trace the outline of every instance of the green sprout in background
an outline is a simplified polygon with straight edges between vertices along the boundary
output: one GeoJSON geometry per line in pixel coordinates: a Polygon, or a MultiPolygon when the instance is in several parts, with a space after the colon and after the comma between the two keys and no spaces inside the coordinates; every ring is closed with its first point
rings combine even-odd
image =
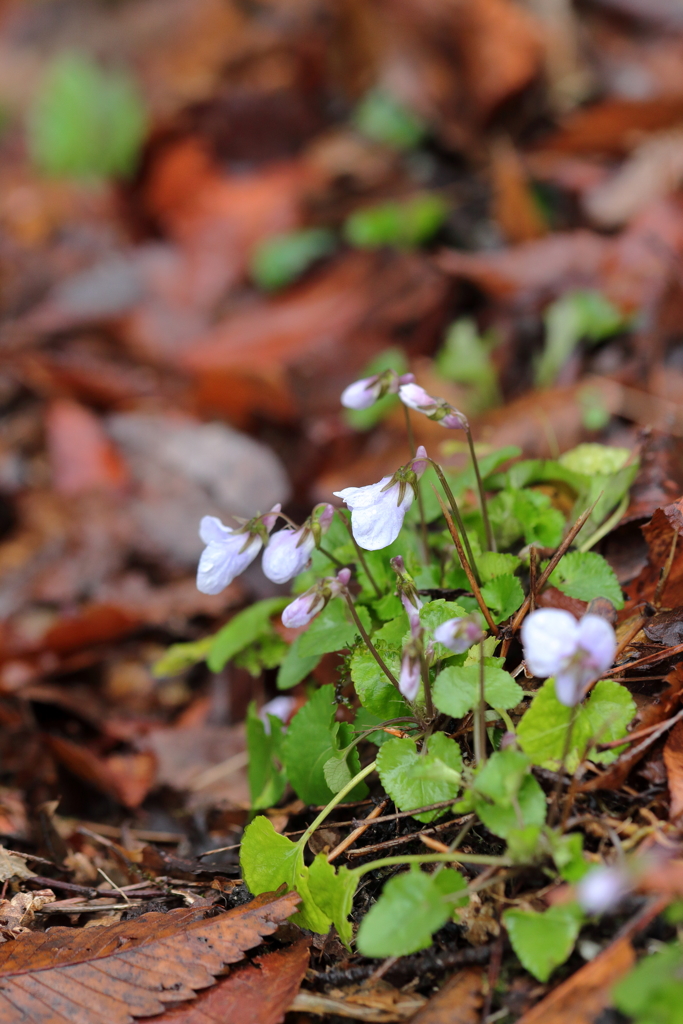
{"type": "Polygon", "coordinates": [[[390,94],[381,89],[376,89],[367,93],[355,110],[353,120],[355,127],[368,138],[398,150],[407,150],[415,148],[423,139],[426,133],[426,127],[421,119],[414,113],[406,108],[390,94]]]}

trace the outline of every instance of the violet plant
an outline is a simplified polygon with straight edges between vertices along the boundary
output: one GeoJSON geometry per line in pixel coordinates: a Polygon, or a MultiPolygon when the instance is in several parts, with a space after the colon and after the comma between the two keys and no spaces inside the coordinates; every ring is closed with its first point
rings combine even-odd
{"type": "Polygon", "coordinates": [[[343,942],[370,957],[400,956],[424,948],[478,887],[476,866],[487,866],[493,883],[525,866],[578,887],[574,901],[542,912],[512,908],[502,916],[522,963],[542,981],[569,955],[587,913],[609,912],[627,888],[624,872],[605,866],[603,875],[590,874],[580,831],[567,832],[563,780],[587,761],[605,764],[616,757],[636,709],[628,690],[607,676],[616,654],[616,633],[608,620],[590,612],[578,621],[566,610],[534,607],[540,578],[570,597],[623,606],[621,590],[609,563],[589,548],[623,503],[638,466],[628,452],[585,444],[557,460],[519,460],[519,450],[477,451],[466,416],[391,368],[348,385],[341,399],[348,408],[365,409],[388,394],[398,396],[406,411],[408,439],[405,464],[376,482],[335,492],[342,505],[319,504],[302,526],[290,521],[278,506],[232,528],[206,516],[199,529],[206,546],[199,564],[197,584],[205,593],[219,593],[263,551],[262,570],[276,584],[292,581],[292,597],[268,598],[236,614],[214,637],[169,648],[156,674],[173,674],[202,659],[216,672],[230,660],[255,674],[276,669],[280,697],[248,713],[249,778],[254,816],[242,837],[241,862],[244,881],[254,895],[285,885],[302,896],[295,922],[322,934],[333,924],[343,942]],[[484,853],[462,849],[462,833],[443,851],[383,857],[354,868],[335,868],[326,855],[308,856],[307,841],[342,801],[364,799],[372,775],[397,808],[425,824],[455,813],[477,824],[484,853]],[[457,473],[414,446],[410,416],[417,413],[465,435],[471,463],[457,473]],[[324,807],[296,843],[276,832],[268,816],[255,813],[276,805],[289,785],[304,804],[324,807]],[[354,935],[350,916],[359,879],[378,868],[407,866],[408,870],[392,877],[354,935]],[[555,481],[575,497],[570,517],[553,504],[543,485],[555,481]],[[318,686],[314,677],[322,658],[336,657],[340,684],[318,686]],[[297,685],[308,698],[295,714],[283,695],[297,685]],[[571,531],[574,520],[593,505],[581,531],[571,531]],[[297,632],[290,641],[274,625],[279,614],[283,628],[297,632]],[[456,867],[468,865],[469,881],[456,867]]]}

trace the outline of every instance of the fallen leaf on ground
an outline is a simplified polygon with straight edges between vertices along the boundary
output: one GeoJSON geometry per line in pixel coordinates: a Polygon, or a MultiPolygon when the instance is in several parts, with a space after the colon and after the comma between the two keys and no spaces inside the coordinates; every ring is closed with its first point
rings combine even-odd
{"type": "Polygon", "coordinates": [[[44,905],[55,901],[55,895],[52,890],[46,889],[33,892],[19,892],[10,900],[4,899],[0,900],[0,932],[7,938],[15,938],[19,935],[28,931],[28,926],[34,919],[36,912],[41,909],[44,905]]]}
{"type": "Polygon", "coordinates": [[[670,821],[675,824],[683,814],[683,722],[679,722],[672,730],[664,747],[663,756],[666,767],[670,797],[670,821]]]}
{"type": "Polygon", "coordinates": [[[134,808],[140,805],[156,780],[156,761],[152,753],[148,752],[114,755],[110,758],[101,758],[86,747],[58,736],[47,736],[46,741],[47,746],[60,763],[78,778],[109,796],[126,807],[134,808]]]}
{"type": "Polygon", "coordinates": [[[390,1010],[372,1005],[364,1005],[342,998],[301,990],[296,996],[291,1005],[289,1010],[320,1016],[332,1015],[370,1022],[370,1024],[390,1024],[401,1021],[414,1020],[414,1014],[424,1005],[424,997],[417,994],[401,994],[401,998],[395,1002],[390,1010]]]}
{"type": "Polygon", "coordinates": [[[211,985],[224,965],[241,960],[244,951],[259,943],[263,936],[271,934],[295,911],[298,899],[294,893],[274,899],[270,893],[251,902],[214,918],[202,919],[203,909],[182,909],[163,914],[151,914],[115,926],[79,930],[54,928],[45,933],[34,933],[0,947],[0,1023],[5,1024],[107,1024],[131,1024],[132,1018],[162,1013],[167,1003],[193,999],[196,990],[211,985]]]}
{"type": "Polygon", "coordinates": [[[452,977],[440,990],[416,1015],[412,1020],[412,1024],[478,1024],[480,1008],[483,1000],[483,985],[484,975],[482,971],[475,968],[466,968],[452,977]]]}
{"type": "Polygon", "coordinates": [[[593,1024],[598,1016],[611,1002],[610,994],[612,986],[629,971],[635,962],[635,954],[629,939],[623,938],[612,944],[595,958],[587,963],[519,1019],[518,1024],[593,1024]]]}
{"type": "Polygon", "coordinates": [[[21,879],[28,879],[36,873],[28,869],[27,862],[25,858],[5,849],[5,846],[0,846],[0,882],[4,882],[13,877],[21,879]]]}
{"type": "Polygon", "coordinates": [[[631,150],[638,132],[651,132],[660,131],[679,123],[683,112],[683,97],[676,96],[644,100],[613,99],[581,109],[567,117],[561,129],[555,135],[543,140],[543,147],[567,153],[601,153],[620,155],[631,150]]]}
{"type": "Polygon", "coordinates": [[[164,1024],[225,1024],[232,1021],[242,1024],[280,1024],[289,1008],[300,986],[308,968],[310,939],[302,938],[289,947],[257,957],[250,963],[236,968],[207,992],[201,993],[192,1003],[170,1009],[163,1018],[164,1024]]]}
{"type": "Polygon", "coordinates": [[[72,401],[56,400],[48,410],[46,417],[47,442],[53,486],[61,494],[74,494],[94,488],[99,488],[119,490],[126,484],[128,477],[127,469],[124,461],[106,434],[97,416],[86,408],[72,401]]]}

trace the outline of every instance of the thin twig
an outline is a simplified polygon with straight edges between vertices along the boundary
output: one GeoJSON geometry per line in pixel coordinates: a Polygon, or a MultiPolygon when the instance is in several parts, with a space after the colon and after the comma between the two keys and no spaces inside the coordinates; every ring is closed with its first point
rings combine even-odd
{"type": "MultiPolygon", "coordinates": [[[[462,541],[467,553],[467,558],[478,583],[479,581],[479,574],[469,540],[460,512],[457,502],[440,465],[432,459],[428,459],[434,469],[448,500],[454,518],[462,536],[462,541]]],[[[443,509],[443,505],[440,500],[440,504],[443,509]]],[[[440,497],[436,491],[437,497],[440,497]]]]}
{"type": "Polygon", "coordinates": [[[496,552],[495,539],[489,518],[484,487],[480,472],[471,431],[468,422],[464,428],[468,443],[477,483],[481,510],[487,539],[487,543],[489,550],[496,552]]]}
{"type": "Polygon", "coordinates": [[[449,512],[437,491],[433,488],[445,519],[463,569],[467,575],[473,594],[492,633],[497,636],[499,631],[484,600],[473,572],[468,562],[457,532],[449,512]]]}
{"type": "Polygon", "coordinates": [[[361,621],[358,615],[351,595],[345,590],[344,595],[357,628],[368,649],[383,672],[394,686],[399,690],[399,685],[398,681],[386,664],[374,646],[361,621]]]}
{"type": "MultiPolygon", "coordinates": [[[[387,849],[406,844],[419,839],[423,836],[447,830],[458,824],[462,819],[452,819],[452,820],[421,830],[418,832],[405,834],[383,842],[358,848],[349,852],[348,858],[353,859],[372,854],[378,851],[387,849]]],[[[467,818],[473,819],[474,815],[466,815],[467,818]]],[[[470,824],[474,824],[472,820],[470,824]]],[[[463,831],[462,829],[459,836],[463,831]]]]}
{"type": "Polygon", "coordinates": [[[632,662],[621,663],[603,674],[603,678],[611,677],[625,671],[648,664],[655,664],[677,654],[683,653],[683,644],[678,644],[642,658],[632,662]]]}
{"type": "Polygon", "coordinates": [[[347,850],[360,836],[366,832],[373,822],[382,812],[389,802],[388,799],[386,799],[373,808],[366,817],[364,824],[357,827],[328,854],[327,859],[328,863],[330,863],[347,850]]]}

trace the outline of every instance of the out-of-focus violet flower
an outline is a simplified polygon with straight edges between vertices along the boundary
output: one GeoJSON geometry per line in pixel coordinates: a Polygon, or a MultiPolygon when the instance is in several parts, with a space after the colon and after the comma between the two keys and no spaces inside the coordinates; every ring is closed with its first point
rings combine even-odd
{"type": "Polygon", "coordinates": [[[348,584],[351,574],[348,568],[340,569],[336,577],[327,577],[320,580],[305,592],[296,598],[283,610],[281,618],[283,625],[288,628],[299,628],[308,624],[319,612],[323,610],[331,598],[342,593],[348,584]]]}
{"type": "Polygon", "coordinates": [[[266,734],[270,736],[271,730],[271,724],[268,716],[271,715],[279,719],[286,724],[289,720],[297,704],[296,697],[281,695],[276,697],[264,705],[259,712],[259,717],[263,723],[266,734]]]}
{"type": "Polygon", "coordinates": [[[389,369],[381,373],[356,381],[348,386],[341,395],[341,404],[348,408],[359,410],[368,408],[386,394],[397,394],[401,385],[414,381],[414,375],[409,373],[399,376],[396,371],[389,369]]]}
{"type": "Polygon", "coordinates": [[[406,649],[403,654],[399,678],[399,689],[401,693],[407,700],[411,702],[415,700],[419,690],[421,679],[421,664],[419,656],[406,649]]]}
{"type": "Polygon", "coordinates": [[[273,528],[281,507],[278,503],[269,513],[255,518],[235,529],[226,526],[215,516],[204,516],[200,522],[199,534],[206,547],[200,558],[197,574],[197,588],[203,593],[211,595],[218,594],[246,569],[258,554],[268,534],[273,528]]]}
{"type": "Polygon", "coordinates": [[[416,411],[420,412],[443,427],[451,429],[464,429],[467,425],[467,418],[444,399],[432,397],[420,385],[409,383],[399,387],[399,397],[403,404],[416,411]]]}
{"type": "Polygon", "coordinates": [[[480,619],[475,612],[467,616],[458,617],[448,620],[434,629],[434,639],[458,655],[462,653],[483,639],[485,634],[482,628],[480,619]]]}
{"type": "Polygon", "coordinates": [[[407,510],[416,496],[417,483],[428,464],[427,451],[420,445],[414,458],[391,477],[384,477],[377,483],[361,487],[348,487],[334,494],[343,499],[352,512],[351,521],[353,536],[359,545],[368,550],[378,550],[388,546],[398,537],[407,510]]]}
{"type": "Polygon", "coordinates": [[[287,527],[272,536],[264,552],[262,563],[263,571],[267,578],[276,583],[282,584],[290,580],[304,570],[314,549],[322,534],[330,525],[334,510],[333,506],[326,503],[317,507],[304,525],[298,529],[287,527]]]}
{"type": "Polygon", "coordinates": [[[527,667],[535,675],[542,678],[555,676],[555,690],[558,700],[566,706],[575,706],[582,700],[591,684],[610,668],[614,659],[617,643],[613,627],[602,617],[588,613],[578,622],[569,612],[559,609],[539,609],[528,616],[522,627],[522,639],[527,667]]]}
{"type": "Polygon", "coordinates": [[[632,887],[632,880],[625,868],[618,866],[608,866],[602,865],[589,871],[578,884],[576,888],[577,900],[586,913],[598,915],[616,909],[632,887]]]}
{"type": "Polygon", "coordinates": [[[390,564],[397,576],[397,592],[408,615],[409,619],[423,607],[423,602],[420,597],[413,578],[406,569],[403,557],[399,555],[390,559],[390,564]]]}

